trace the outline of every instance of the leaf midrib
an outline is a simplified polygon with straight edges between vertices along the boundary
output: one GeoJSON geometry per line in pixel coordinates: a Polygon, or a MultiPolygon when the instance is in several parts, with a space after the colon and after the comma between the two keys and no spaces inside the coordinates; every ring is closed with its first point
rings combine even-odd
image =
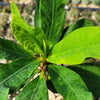
{"type": "Polygon", "coordinates": [[[39,79],[35,89],[33,90],[32,95],[30,98],[30,100],[33,100],[33,96],[34,98],[36,94],[37,89],[38,91],[39,85],[39,79]]]}
{"type": "Polygon", "coordinates": [[[49,34],[50,32],[49,37],[49,41],[51,38],[51,36],[53,32],[52,33],[54,24],[55,19],[54,21],[55,17],[55,8],[56,4],[55,6],[56,0],[53,0],[53,7],[52,14],[52,18],[50,30],[49,34]]]}
{"type": "MultiPolygon", "coordinates": [[[[78,100],[82,100],[80,98],[80,95],[79,97],[73,89],[69,82],[62,77],[62,74],[63,73],[59,74],[57,74],[61,77],[63,78],[61,79],[65,80],[65,81],[71,89],[75,95],[80,99],[78,100]]],[[[56,70],[57,73],[60,71],[55,68],[53,68],[55,72],[56,70]]]]}
{"type": "MultiPolygon", "coordinates": [[[[36,62],[33,62],[29,64],[28,64],[24,67],[23,67],[12,74],[3,81],[0,83],[1,86],[4,82],[5,82],[13,77],[18,73],[22,72],[24,70],[30,66],[28,65],[32,65],[32,63],[36,63],[38,61],[34,61],[36,62]]],[[[36,67],[36,66],[35,65],[35,67],[36,67]]],[[[33,69],[33,71],[34,71],[34,70],[33,69]]]]}
{"type": "Polygon", "coordinates": [[[65,54],[69,54],[74,51],[76,51],[80,49],[85,48],[96,46],[99,46],[100,44],[95,44],[97,45],[85,46],[76,48],[63,52],[59,53],[58,52],[56,56],[55,54],[50,56],[50,57],[57,56],[65,54]]]}

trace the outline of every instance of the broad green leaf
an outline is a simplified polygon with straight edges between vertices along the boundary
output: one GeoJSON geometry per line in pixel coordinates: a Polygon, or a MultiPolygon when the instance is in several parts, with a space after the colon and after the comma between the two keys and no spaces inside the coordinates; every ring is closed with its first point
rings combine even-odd
{"type": "Polygon", "coordinates": [[[13,42],[9,40],[1,39],[0,37],[0,59],[15,60],[13,59],[24,58],[33,58],[34,56],[34,55],[30,53],[25,50],[24,49],[24,48],[16,43],[13,42]]]}
{"type": "Polygon", "coordinates": [[[3,98],[0,100],[7,100],[9,91],[9,88],[2,86],[0,86],[0,98],[3,98]]]}
{"type": "Polygon", "coordinates": [[[17,10],[15,3],[13,1],[11,4],[11,10],[12,18],[11,25],[12,31],[15,37],[21,45],[23,45],[25,49],[29,50],[35,53],[42,53],[40,54],[44,55],[44,46],[43,42],[46,42],[46,37],[42,29],[38,28],[34,28],[26,23],[21,17],[22,16],[18,16],[18,15],[13,8],[14,6],[17,10]]]}
{"type": "Polygon", "coordinates": [[[78,73],[82,78],[86,84],[88,88],[93,94],[94,96],[100,98],[100,66],[93,64],[81,64],[83,65],[70,66],[68,67],[78,73]]]}
{"type": "Polygon", "coordinates": [[[93,98],[91,92],[89,92],[85,84],[79,75],[73,71],[68,68],[62,67],[64,66],[55,65],[51,64],[53,65],[49,65],[48,68],[49,74],[51,78],[52,83],[53,81],[54,86],[59,93],[64,97],[64,100],[93,100],[93,98]]]}
{"type": "Polygon", "coordinates": [[[37,79],[32,80],[29,84],[24,87],[24,88],[19,94],[16,99],[17,100],[48,100],[48,92],[44,78],[38,79],[40,78],[35,78],[37,79]]]}
{"type": "Polygon", "coordinates": [[[65,37],[73,31],[79,28],[84,27],[93,26],[93,24],[92,20],[84,18],[82,19],[77,21],[75,24],[71,24],[68,28],[64,36],[65,37]]]}
{"type": "Polygon", "coordinates": [[[63,30],[65,22],[65,11],[64,7],[66,3],[66,0],[40,0],[39,12],[40,18],[40,24],[42,28],[44,31],[45,34],[46,32],[46,35],[49,41],[49,45],[51,49],[53,45],[59,41],[57,40],[59,40],[63,30]]]}
{"type": "Polygon", "coordinates": [[[83,27],[85,28],[81,28],[74,31],[58,43],[55,45],[51,52],[51,56],[50,54],[49,57],[46,59],[50,62],[60,64],[68,64],[70,65],[79,64],[83,62],[85,58],[89,57],[100,58],[100,27],[83,27]]]}
{"type": "Polygon", "coordinates": [[[37,28],[41,27],[40,22],[40,17],[39,8],[39,4],[40,0],[37,0],[37,5],[35,10],[34,21],[34,26],[37,28]]]}
{"type": "Polygon", "coordinates": [[[39,65],[40,62],[36,60],[30,59],[31,60],[23,59],[18,59],[8,64],[4,64],[0,66],[0,88],[4,87],[4,86],[11,89],[11,90],[15,91],[21,87],[22,84],[23,86],[23,84],[31,75],[36,69],[39,65]]]}

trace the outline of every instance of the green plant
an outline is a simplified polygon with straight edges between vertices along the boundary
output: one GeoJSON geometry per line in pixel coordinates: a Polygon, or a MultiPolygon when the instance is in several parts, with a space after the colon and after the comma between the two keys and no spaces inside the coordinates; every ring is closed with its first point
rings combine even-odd
{"type": "Polygon", "coordinates": [[[9,93],[13,93],[17,91],[21,88],[23,87],[23,89],[16,98],[16,100],[48,100],[48,92],[47,87],[53,91],[53,92],[57,91],[59,93],[63,96],[65,100],[93,100],[93,95],[97,97],[100,97],[100,86],[99,88],[100,80],[100,68],[98,65],[92,64],[89,67],[86,63],[82,64],[85,59],[86,58],[91,57],[96,58],[100,58],[100,27],[93,26],[87,27],[83,27],[87,25],[86,24],[86,23],[80,26],[84,28],[80,28],[78,25],[80,24],[76,24],[77,26],[76,28],[72,28],[71,34],[67,33],[67,29],[64,33],[65,16],[65,12],[64,7],[66,3],[66,0],[38,0],[35,16],[35,28],[27,24],[21,17],[14,2],[11,3],[11,11],[12,15],[11,28],[14,35],[17,40],[20,44],[15,43],[9,40],[5,40],[0,38],[0,59],[5,59],[10,60],[10,63],[6,64],[1,64],[0,67],[0,98],[2,98],[2,100],[6,100],[9,93]],[[67,64],[67,67],[59,65],[57,64],[67,64]],[[37,77],[35,78],[34,76],[36,73],[37,77]],[[88,85],[92,83],[90,82],[94,83],[92,85],[88,85]],[[48,83],[47,85],[45,84],[48,83]],[[91,92],[88,91],[90,90],[91,92]]]}
{"type": "Polygon", "coordinates": [[[92,3],[96,5],[100,5],[100,0],[92,0],[92,3]]]}
{"type": "Polygon", "coordinates": [[[79,20],[74,24],[72,24],[63,30],[67,33],[65,34],[64,35],[63,37],[65,37],[73,31],[79,28],[84,27],[93,26],[93,22],[90,20],[86,18],[82,18],[84,19],[79,20]],[[67,30],[67,31],[66,32],[66,30],[67,30]]]}

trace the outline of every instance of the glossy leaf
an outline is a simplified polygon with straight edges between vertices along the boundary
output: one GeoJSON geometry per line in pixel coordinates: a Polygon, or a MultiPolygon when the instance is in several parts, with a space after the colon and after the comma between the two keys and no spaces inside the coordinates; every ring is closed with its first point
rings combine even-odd
{"type": "MultiPolygon", "coordinates": [[[[15,91],[19,89],[23,84],[31,75],[36,69],[39,65],[40,62],[36,60],[30,59],[31,60],[23,59],[20,59],[16,60],[8,64],[1,65],[0,68],[0,88],[6,87],[12,90],[13,91],[15,91]]],[[[1,95],[3,91],[2,91],[0,95],[1,95]]]]}
{"type": "Polygon", "coordinates": [[[48,100],[48,92],[44,78],[38,79],[40,78],[35,78],[37,79],[32,80],[29,84],[24,87],[24,88],[19,94],[16,99],[17,100],[48,100]]]}
{"type": "Polygon", "coordinates": [[[82,78],[86,84],[88,88],[93,94],[94,96],[100,98],[100,66],[93,64],[81,64],[83,65],[70,66],[68,67],[78,73],[82,78]]]}
{"type": "Polygon", "coordinates": [[[0,37],[0,59],[15,60],[13,59],[24,58],[33,58],[34,56],[34,55],[30,53],[25,50],[24,49],[23,47],[9,40],[1,39],[0,37]]]}
{"type": "Polygon", "coordinates": [[[53,81],[54,86],[59,93],[64,97],[64,100],[93,100],[92,94],[89,92],[85,84],[79,75],[73,71],[68,68],[62,67],[64,66],[54,65],[49,65],[48,68],[49,74],[51,78],[52,83],[53,81]]]}
{"type": "Polygon", "coordinates": [[[66,3],[66,0],[40,0],[39,13],[40,11],[40,22],[41,26],[44,31],[45,34],[46,32],[46,35],[49,41],[50,47],[50,48],[59,40],[63,30],[65,22],[65,11],[64,7],[66,3]]]}
{"type": "Polygon", "coordinates": [[[63,64],[68,64],[70,65],[79,64],[83,62],[85,58],[89,57],[100,58],[100,27],[83,27],[85,28],[81,28],[74,31],[65,38],[55,45],[53,49],[52,48],[51,56],[50,54],[47,60],[52,63],[63,64]]]}
{"type": "Polygon", "coordinates": [[[40,17],[39,8],[39,4],[40,0],[37,0],[37,5],[35,11],[34,20],[34,24],[36,28],[37,28],[41,27],[40,22],[40,17]]]}
{"type": "Polygon", "coordinates": [[[84,18],[82,19],[77,21],[75,24],[71,24],[68,28],[64,36],[65,37],[73,31],[79,28],[84,27],[93,26],[93,24],[92,20],[84,18]]]}
{"type": "Polygon", "coordinates": [[[40,54],[44,55],[44,51],[42,50],[44,50],[44,46],[43,41],[45,42],[46,41],[46,37],[42,29],[38,28],[34,28],[26,23],[21,17],[22,16],[18,16],[18,15],[13,8],[14,6],[17,10],[15,3],[13,1],[11,4],[11,8],[12,18],[11,25],[12,31],[15,37],[21,45],[23,45],[25,49],[29,50],[35,53],[42,53],[40,54]]]}

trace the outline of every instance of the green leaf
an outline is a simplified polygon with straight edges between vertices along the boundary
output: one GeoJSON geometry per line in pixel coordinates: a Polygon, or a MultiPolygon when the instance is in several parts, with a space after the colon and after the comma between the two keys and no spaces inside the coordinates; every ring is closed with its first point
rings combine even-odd
{"type": "Polygon", "coordinates": [[[2,98],[2,100],[7,100],[9,91],[9,88],[2,86],[0,86],[0,98],[2,98]]]}
{"type": "Polygon", "coordinates": [[[33,58],[34,56],[34,55],[30,53],[25,50],[24,49],[24,48],[16,43],[13,42],[9,40],[1,39],[0,37],[0,59],[15,60],[13,59],[24,58],[33,58]]]}
{"type": "Polygon", "coordinates": [[[40,23],[40,19],[39,6],[40,0],[37,0],[37,5],[35,11],[34,20],[34,24],[36,28],[37,28],[41,27],[40,23]]]}
{"type": "Polygon", "coordinates": [[[57,43],[60,38],[61,35],[64,27],[65,21],[65,11],[64,7],[66,3],[66,0],[40,0],[39,12],[40,18],[40,22],[41,26],[44,31],[45,34],[46,32],[46,35],[49,41],[49,44],[50,48],[56,43],[57,43]]]}
{"type": "Polygon", "coordinates": [[[82,18],[84,19],[78,20],[75,24],[71,24],[68,28],[64,36],[65,37],[73,31],[79,28],[84,27],[93,26],[93,24],[92,20],[86,18],[82,18]]]}
{"type": "Polygon", "coordinates": [[[95,97],[100,98],[100,66],[93,64],[81,64],[83,65],[70,66],[68,67],[78,73],[82,78],[86,84],[88,88],[93,94],[95,97]]]}
{"type": "Polygon", "coordinates": [[[8,64],[4,64],[0,66],[0,88],[1,88],[5,86],[5,87],[9,88],[14,91],[18,90],[21,86],[22,84],[23,86],[23,84],[31,75],[36,69],[39,65],[40,62],[36,60],[30,59],[31,60],[23,59],[18,59],[8,64]]]}
{"type": "Polygon", "coordinates": [[[92,94],[89,92],[85,84],[79,75],[73,71],[68,68],[62,67],[64,66],[54,65],[50,65],[49,64],[48,69],[51,79],[52,83],[53,81],[54,86],[59,93],[64,97],[64,100],[93,100],[92,94]]]}
{"type": "Polygon", "coordinates": [[[44,55],[44,46],[43,41],[46,42],[46,37],[42,29],[38,28],[34,28],[26,23],[21,17],[22,16],[18,16],[18,15],[15,11],[13,7],[15,7],[17,10],[17,8],[14,2],[12,2],[11,5],[11,10],[12,18],[11,25],[12,31],[15,37],[20,44],[24,46],[25,49],[31,51],[35,53],[42,53],[40,54],[44,55]]]}
{"type": "Polygon", "coordinates": [[[35,78],[37,79],[32,80],[29,84],[24,87],[24,88],[19,94],[16,99],[17,100],[48,100],[48,92],[44,78],[38,79],[40,78],[35,78]]]}
{"type": "Polygon", "coordinates": [[[73,65],[75,64],[79,64],[83,62],[85,58],[89,57],[100,58],[100,27],[83,27],[85,28],[81,28],[74,31],[65,38],[55,45],[53,49],[52,50],[51,55],[49,55],[49,58],[48,56],[47,61],[52,62],[50,63],[65,64],[73,65]]]}
{"type": "Polygon", "coordinates": [[[12,11],[10,12],[12,12],[12,16],[16,16],[20,18],[21,18],[20,14],[16,6],[14,1],[11,2],[11,7],[12,11]]]}

